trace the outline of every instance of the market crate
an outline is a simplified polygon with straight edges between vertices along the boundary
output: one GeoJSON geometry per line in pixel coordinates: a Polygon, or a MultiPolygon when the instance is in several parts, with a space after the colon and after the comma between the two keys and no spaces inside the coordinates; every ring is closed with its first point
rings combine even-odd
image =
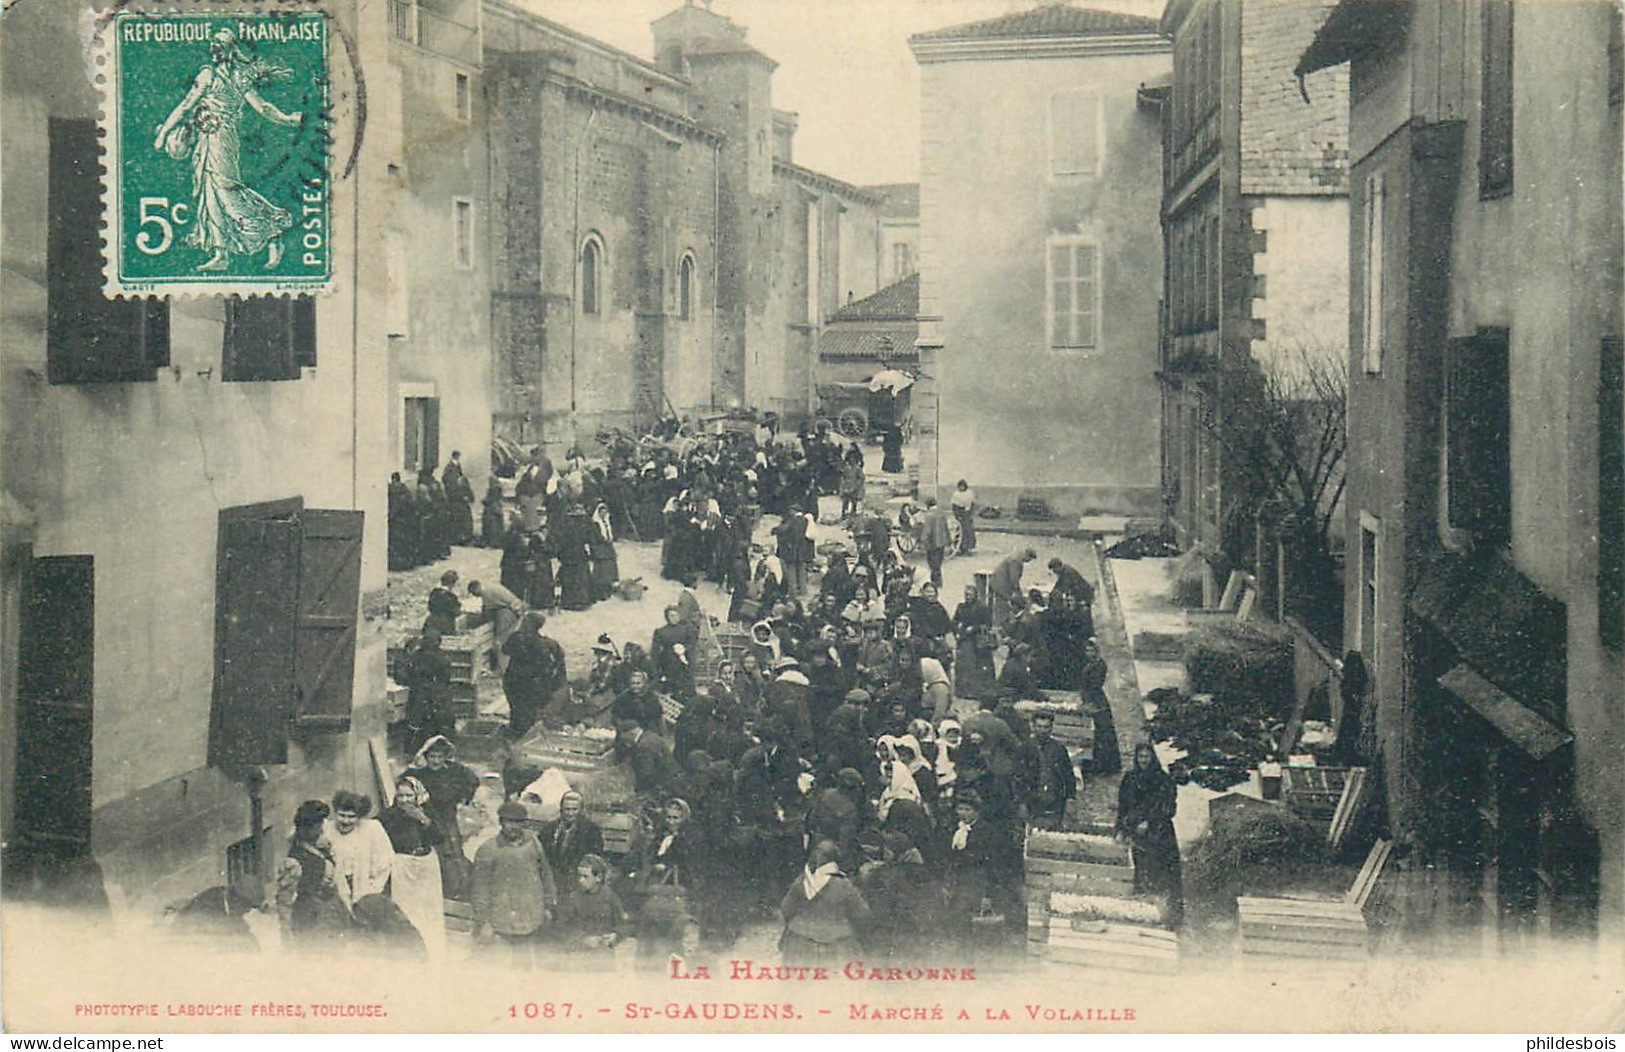
{"type": "Polygon", "coordinates": [[[512,753],[513,758],[534,763],[544,768],[556,767],[567,772],[591,772],[613,762],[613,740],[608,738],[591,738],[579,735],[565,735],[543,729],[531,733],[513,746],[512,753]]]}
{"type": "Polygon", "coordinates": [[[488,715],[473,715],[459,722],[457,742],[459,756],[467,760],[490,761],[500,759],[506,753],[506,735],[508,723],[505,718],[488,715]]]}
{"type": "Polygon", "coordinates": [[[618,811],[594,811],[590,810],[586,813],[602,830],[604,851],[608,854],[624,857],[632,852],[636,842],[637,826],[636,817],[629,813],[618,811]]]}
{"type": "Polygon", "coordinates": [[[1283,798],[1290,810],[1302,817],[1330,821],[1335,815],[1354,767],[1290,766],[1283,769],[1284,781],[1283,798]]]}
{"type": "Polygon", "coordinates": [[[1133,896],[1134,874],[1129,849],[1104,835],[1089,833],[1060,833],[1035,830],[1028,835],[1024,850],[1024,869],[1027,887],[1046,891],[1111,896],[1133,896]]]}
{"type": "Polygon", "coordinates": [[[1071,933],[1089,925],[1102,924],[1163,930],[1165,905],[1152,898],[1131,894],[1076,894],[1028,884],[1026,894],[1028,951],[1033,955],[1048,956],[1052,929],[1071,933]]]}
{"type": "Polygon", "coordinates": [[[386,713],[386,724],[394,724],[404,720],[410,692],[409,688],[399,684],[391,682],[386,687],[385,709],[386,713]]]}
{"type": "Polygon", "coordinates": [[[1064,745],[1078,747],[1093,746],[1093,720],[1083,713],[1074,693],[1069,701],[1065,692],[1046,692],[1047,697],[1043,700],[1023,700],[1015,702],[1014,707],[1017,712],[1030,719],[1034,713],[1041,711],[1054,715],[1053,737],[1064,745]]]}
{"type": "Polygon", "coordinates": [[[1252,962],[1272,962],[1291,967],[1303,959],[1356,961],[1371,955],[1371,930],[1365,913],[1377,890],[1392,852],[1392,841],[1379,840],[1374,843],[1361,870],[1347,893],[1341,899],[1301,897],[1239,897],[1240,946],[1243,959],[1252,962]]]}
{"type": "Polygon", "coordinates": [[[472,906],[468,903],[452,899],[444,899],[443,904],[447,933],[454,935],[473,935],[474,919],[472,906]]]}
{"type": "Polygon", "coordinates": [[[1130,846],[1118,842],[1109,834],[1097,832],[1066,833],[1041,830],[1033,830],[1027,834],[1024,855],[1029,860],[1056,860],[1070,862],[1085,862],[1132,869],[1130,846]]]}
{"type": "Polygon", "coordinates": [[[1029,953],[1042,955],[1047,947],[1048,923],[1051,893],[1047,887],[1041,884],[1035,885],[1029,882],[1026,886],[1024,894],[1027,908],[1027,941],[1029,953]]]}
{"type": "Polygon", "coordinates": [[[1051,916],[1049,923],[1047,959],[1052,962],[1109,970],[1161,974],[1171,974],[1177,971],[1179,956],[1178,934],[1159,928],[1051,916]]]}
{"type": "MultiPolygon", "coordinates": [[[[487,623],[465,633],[442,636],[441,650],[448,660],[454,697],[459,697],[465,687],[467,696],[471,698],[480,672],[491,651],[492,641],[492,626],[487,623]]],[[[406,653],[405,646],[392,646],[387,650],[386,669],[391,678],[399,678],[406,653]]]]}
{"type": "Polygon", "coordinates": [[[1244,897],[1238,899],[1242,954],[1249,956],[1278,957],[1304,957],[1322,959],[1359,959],[1368,956],[1368,929],[1361,907],[1347,902],[1244,897]]]}

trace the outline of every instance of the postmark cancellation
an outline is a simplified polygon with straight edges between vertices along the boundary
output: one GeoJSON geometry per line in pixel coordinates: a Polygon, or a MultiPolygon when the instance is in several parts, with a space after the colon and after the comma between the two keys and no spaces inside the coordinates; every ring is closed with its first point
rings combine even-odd
{"type": "Polygon", "coordinates": [[[321,292],[329,289],[333,271],[330,239],[331,143],[329,112],[329,20],[314,7],[237,10],[116,11],[102,26],[102,31],[104,263],[107,295],[253,295],[321,292]]]}

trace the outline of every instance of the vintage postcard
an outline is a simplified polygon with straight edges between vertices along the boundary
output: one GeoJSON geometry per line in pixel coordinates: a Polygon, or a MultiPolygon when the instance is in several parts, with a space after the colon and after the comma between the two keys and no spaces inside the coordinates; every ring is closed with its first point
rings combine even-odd
{"type": "Polygon", "coordinates": [[[1605,0],[10,0],[0,18],[0,1013],[11,1034],[1071,1033],[1612,1033],[1625,1024],[1625,372],[1621,10],[1605,0]]]}

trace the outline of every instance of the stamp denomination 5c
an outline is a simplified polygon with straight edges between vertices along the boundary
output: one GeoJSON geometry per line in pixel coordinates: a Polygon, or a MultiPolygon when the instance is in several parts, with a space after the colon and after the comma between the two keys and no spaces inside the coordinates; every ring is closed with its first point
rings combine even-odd
{"type": "Polygon", "coordinates": [[[107,81],[106,266],[109,294],[264,294],[323,291],[331,280],[328,21],[321,11],[118,15],[112,21],[107,81]]]}

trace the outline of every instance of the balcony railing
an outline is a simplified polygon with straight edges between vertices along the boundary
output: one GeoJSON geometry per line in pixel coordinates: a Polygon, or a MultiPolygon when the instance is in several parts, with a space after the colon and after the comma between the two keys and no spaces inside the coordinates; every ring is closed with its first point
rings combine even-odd
{"type": "Polygon", "coordinates": [[[464,24],[420,8],[417,43],[420,47],[466,65],[478,65],[480,60],[480,35],[477,27],[464,24]]]}

